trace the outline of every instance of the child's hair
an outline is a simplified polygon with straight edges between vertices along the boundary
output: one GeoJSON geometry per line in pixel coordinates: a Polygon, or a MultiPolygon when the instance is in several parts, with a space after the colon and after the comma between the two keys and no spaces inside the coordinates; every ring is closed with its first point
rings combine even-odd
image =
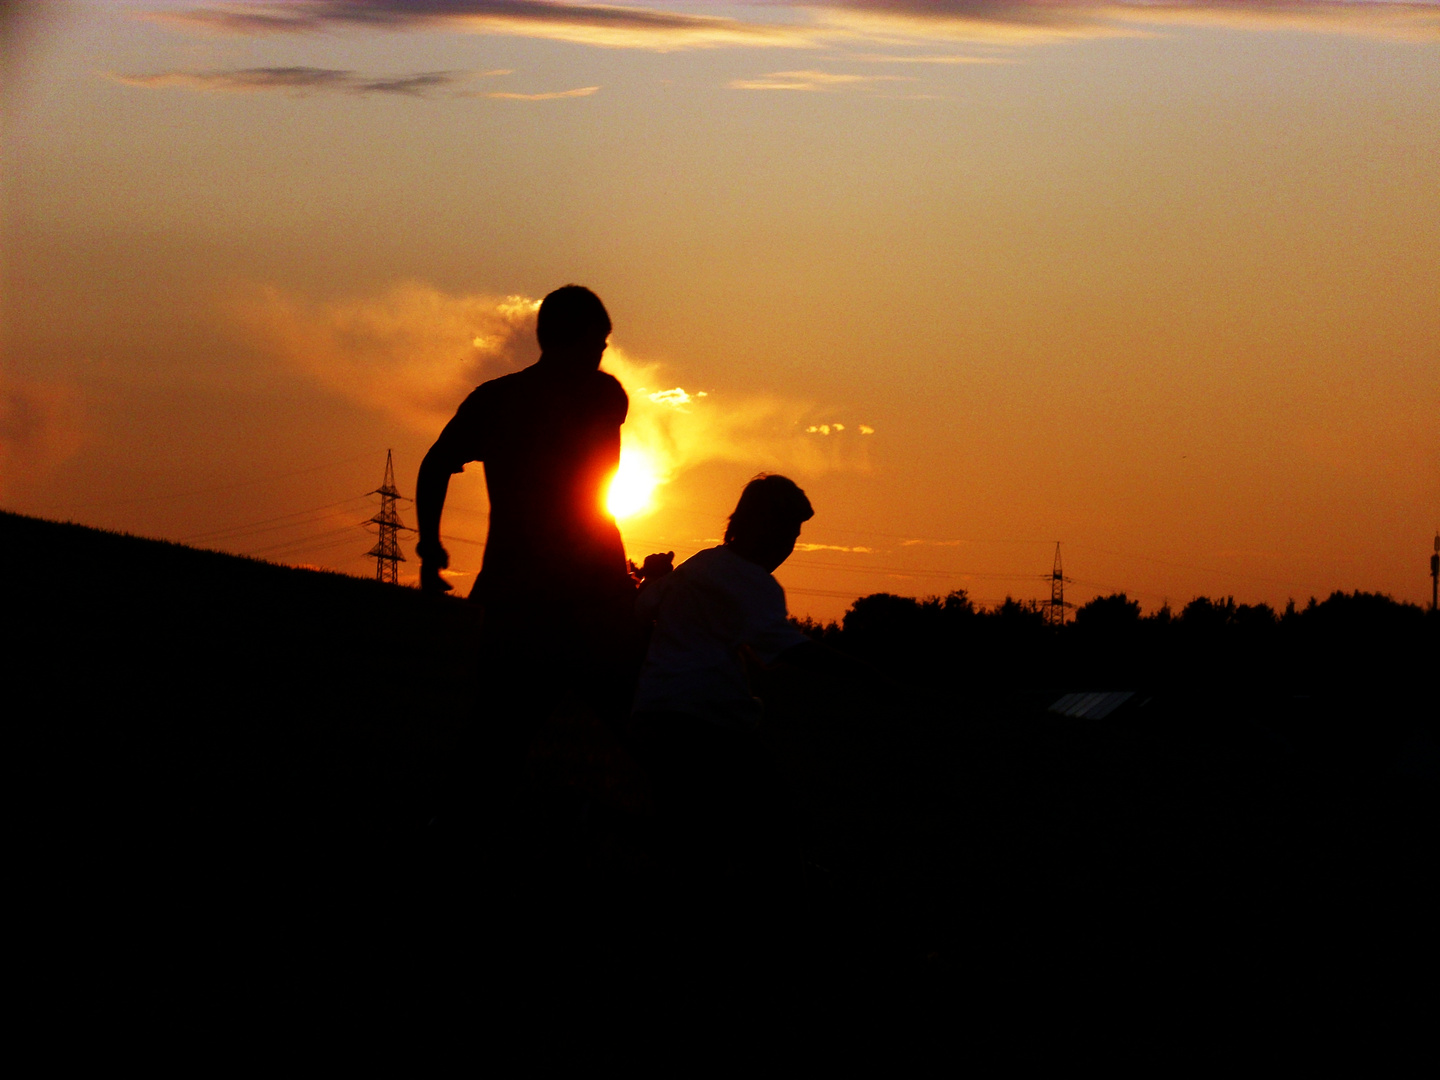
{"type": "Polygon", "coordinates": [[[743,490],[734,512],[730,515],[723,540],[728,544],[738,533],[748,536],[765,535],[795,528],[814,516],[814,511],[804,492],[794,482],[783,476],[762,473],[750,481],[743,490]]]}

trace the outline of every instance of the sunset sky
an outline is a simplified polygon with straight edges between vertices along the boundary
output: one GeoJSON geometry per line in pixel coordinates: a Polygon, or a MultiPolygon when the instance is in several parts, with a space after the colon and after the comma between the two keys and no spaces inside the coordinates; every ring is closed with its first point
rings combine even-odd
{"type": "MultiPolygon", "coordinates": [[[[713,545],[744,481],[762,470],[791,475],[818,510],[781,578],[794,612],[832,619],[865,592],[1045,598],[1055,542],[1061,541],[1072,601],[1123,589],[1149,609],[1206,594],[1277,604],[1354,588],[1429,601],[1428,559],[1440,520],[1440,3],[1023,3],[1016,0],[859,0],[849,3],[552,3],[539,0],[303,0],[68,2],[8,5],[4,63],[0,508],[370,575],[363,520],[392,447],[400,488],[411,496],[421,456],[471,387],[534,360],[534,301],[568,281],[593,287],[615,321],[608,366],[631,392],[626,461],[658,482],[647,509],[620,520],[631,556],[713,545]]],[[[453,482],[444,528],[460,590],[478,571],[487,522],[483,475],[478,465],[453,482]]]]}

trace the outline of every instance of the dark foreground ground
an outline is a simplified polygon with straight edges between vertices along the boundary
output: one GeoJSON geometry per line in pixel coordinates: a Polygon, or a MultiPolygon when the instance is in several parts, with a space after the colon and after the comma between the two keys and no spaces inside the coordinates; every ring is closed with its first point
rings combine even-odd
{"type": "Polygon", "coordinates": [[[801,808],[807,868],[799,887],[726,895],[669,881],[646,856],[647,780],[619,740],[578,711],[552,718],[534,739],[516,820],[458,826],[444,814],[445,786],[464,774],[465,726],[504,722],[476,705],[470,677],[479,640],[471,606],[406,590],[0,514],[0,551],[13,571],[3,587],[7,725],[19,750],[20,938],[39,1011],[79,1026],[120,1013],[184,1018],[191,1030],[350,1008],[389,1017],[456,1017],[497,1039],[537,1023],[563,1042],[570,1018],[608,1016],[645,1031],[676,1015],[710,1020],[732,1035],[780,1017],[899,1014],[968,1053],[984,1042],[1004,1042],[1011,1057],[1072,1047],[1090,1031],[1130,1029],[1115,1046],[1130,1049],[1173,1025],[1175,1052],[1237,1032],[1291,1032],[1318,1048],[1346,1033],[1389,1047],[1416,1031],[1434,975],[1436,803],[1433,619],[1410,682],[1355,669],[1308,689],[1173,679],[1103,723],[1065,720],[1044,711],[1062,691],[1111,687],[989,680],[958,657],[928,680],[909,675],[884,690],[780,676],[769,687],[769,738],[791,776],[801,808]]]}

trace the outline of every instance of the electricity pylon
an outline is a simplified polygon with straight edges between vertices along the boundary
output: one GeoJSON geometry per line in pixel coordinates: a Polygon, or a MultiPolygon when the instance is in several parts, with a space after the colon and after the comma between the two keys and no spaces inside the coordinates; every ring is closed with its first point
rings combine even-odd
{"type": "Polygon", "coordinates": [[[378,581],[398,584],[398,561],[407,561],[399,547],[399,532],[404,531],[415,531],[401,522],[396,503],[401,500],[412,501],[400,495],[394,481],[392,451],[387,450],[387,459],[382,487],[368,494],[381,496],[381,505],[377,514],[366,521],[365,525],[376,525],[378,532],[377,542],[367,554],[376,558],[376,577],[378,581]]]}
{"type": "Polygon", "coordinates": [[[1066,609],[1074,606],[1064,601],[1064,584],[1070,580],[1063,575],[1060,548],[1060,542],[1057,541],[1055,556],[1052,572],[1049,576],[1051,581],[1051,599],[1044,603],[1047,624],[1058,627],[1064,626],[1066,609]]]}

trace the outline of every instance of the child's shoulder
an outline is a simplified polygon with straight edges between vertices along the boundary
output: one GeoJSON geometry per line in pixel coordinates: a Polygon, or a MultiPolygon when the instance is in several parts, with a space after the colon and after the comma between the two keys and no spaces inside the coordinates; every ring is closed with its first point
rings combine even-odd
{"type": "Polygon", "coordinates": [[[778,582],[763,568],[737,554],[729,546],[721,545],[698,552],[675,569],[677,574],[682,572],[692,580],[722,585],[732,590],[765,591],[779,588],[778,582]]]}
{"type": "Polygon", "coordinates": [[[676,570],[685,569],[692,573],[746,573],[746,566],[760,570],[734,553],[732,549],[724,545],[720,545],[699,551],[683,562],[676,570]]]}

